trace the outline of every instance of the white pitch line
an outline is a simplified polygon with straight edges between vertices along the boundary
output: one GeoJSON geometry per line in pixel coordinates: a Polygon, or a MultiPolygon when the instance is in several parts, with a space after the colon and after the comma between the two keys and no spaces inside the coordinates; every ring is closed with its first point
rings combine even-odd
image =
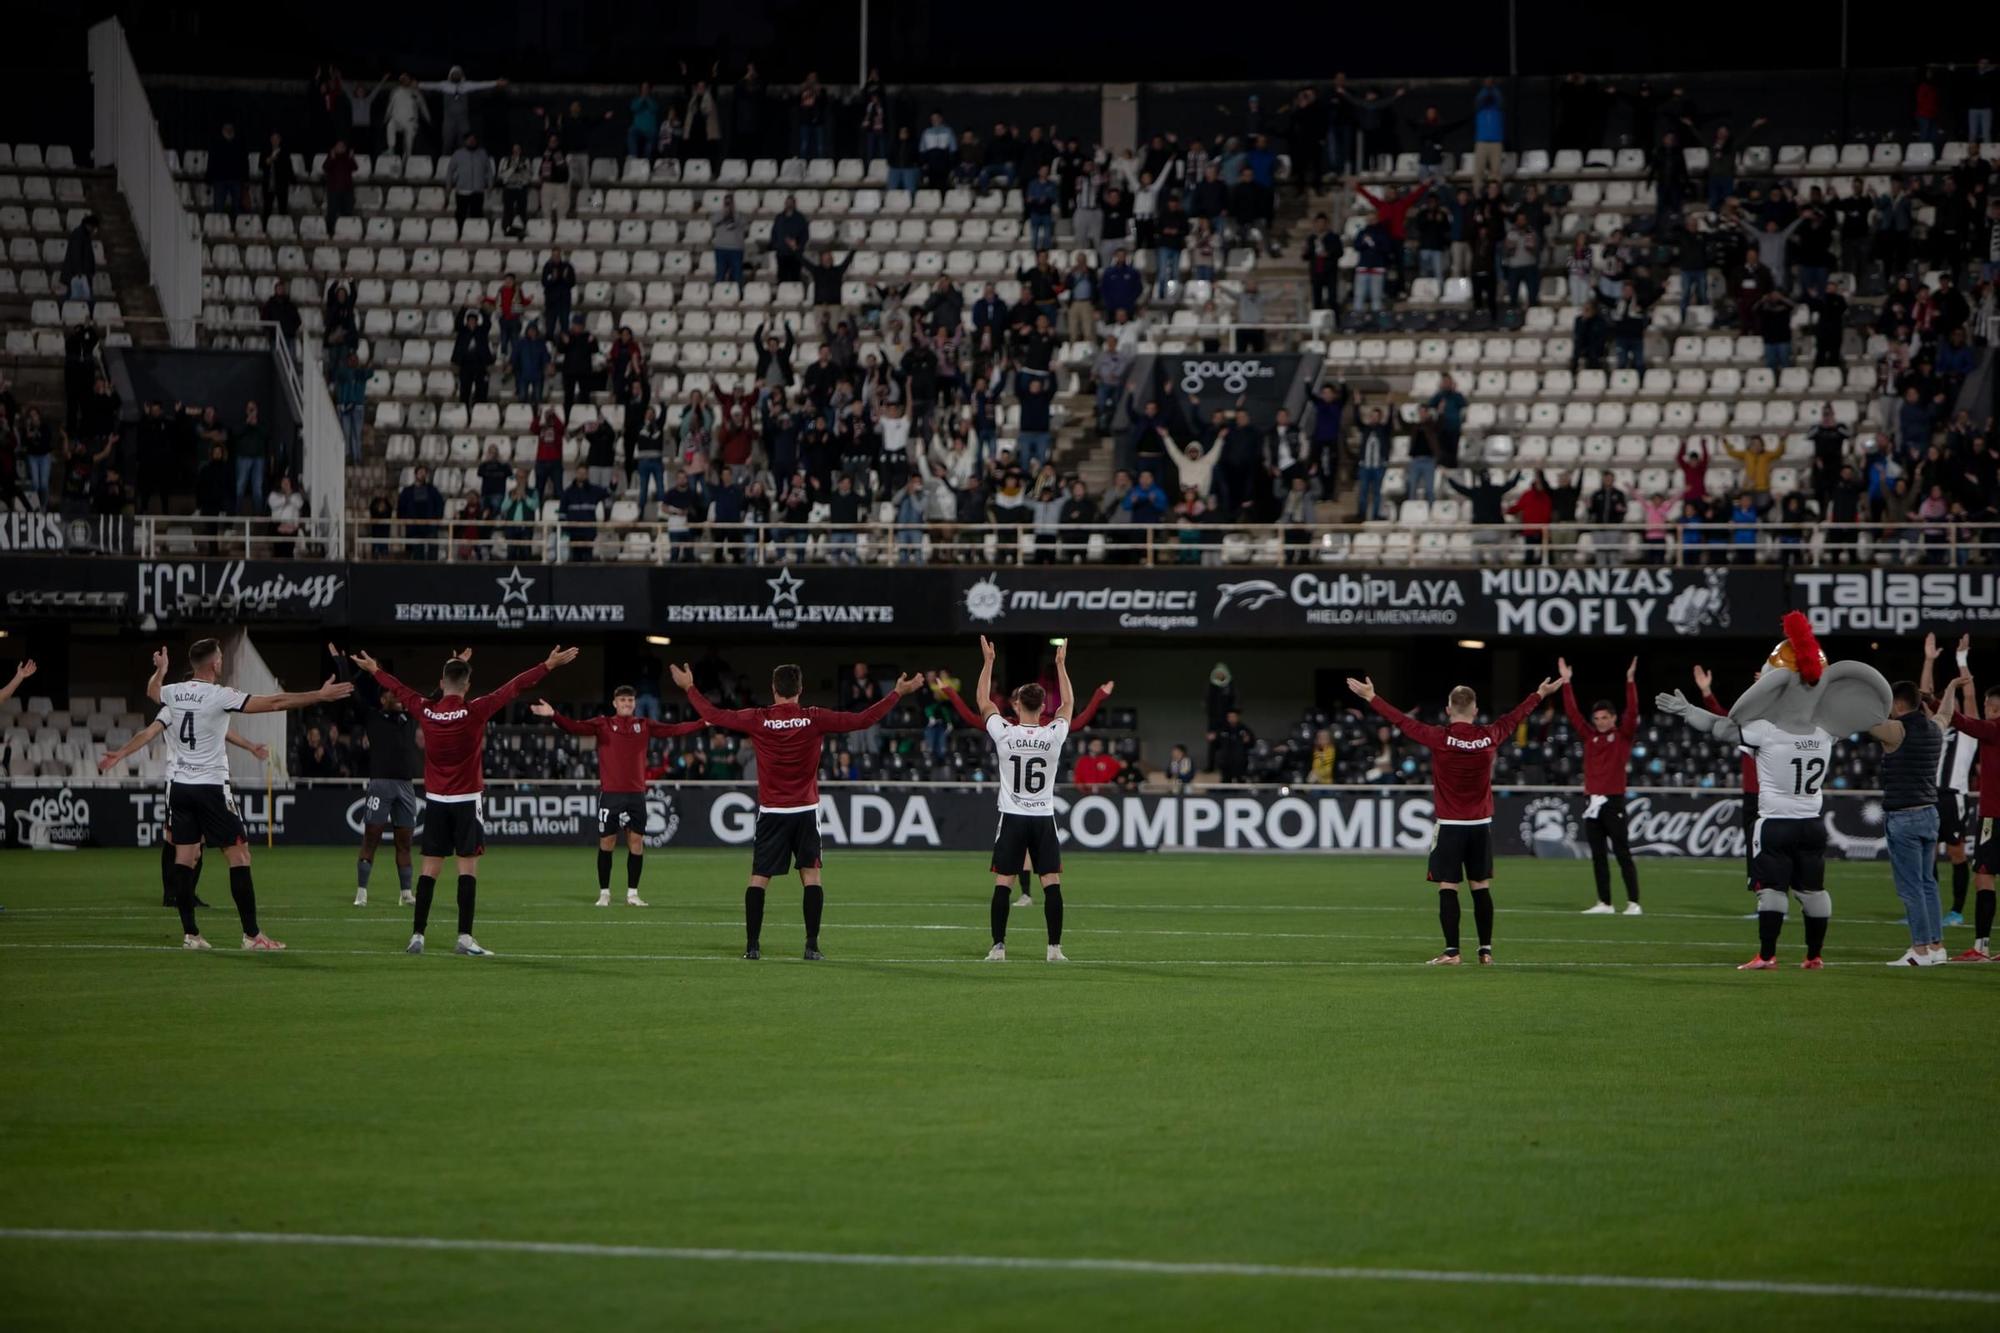
{"type": "MultiPolygon", "coordinates": [[[[1074,967],[1217,968],[1246,967],[1271,968],[1427,968],[1425,960],[1329,960],[1085,958],[1068,960],[1065,965],[1074,967]]],[[[492,951],[493,958],[536,961],[679,962],[721,963],[742,961],[733,953],[673,954],[655,953],[527,952],[500,949],[492,951]]],[[[1544,969],[1630,969],[1634,970],[1729,969],[1735,966],[1727,962],[1649,961],[1504,960],[1517,971],[1544,969]]],[[[0,942],[0,950],[67,952],[184,952],[179,945],[65,942],[40,943],[0,942]]],[[[973,965],[990,969],[982,954],[971,953],[946,957],[883,957],[844,954],[841,960],[853,965],[973,965]]],[[[388,958],[402,953],[401,948],[362,949],[329,949],[304,947],[285,950],[294,955],[388,958]]],[[[1875,965],[1867,961],[1845,964],[1828,961],[1827,967],[1875,965]]],[[[224,947],[215,953],[225,958],[237,952],[224,947]]],[[[770,961],[786,961],[776,953],[770,961]]],[[[446,952],[441,944],[434,952],[446,952]]]]}
{"type": "Polygon", "coordinates": [[[1363,1266],[1295,1265],[1249,1262],[947,1254],[895,1254],[343,1234],[46,1228],[0,1228],[0,1240],[105,1243],[120,1242],[391,1250],[815,1266],[1099,1273],[1178,1277],[1276,1278],[1293,1280],[1663,1291],[1711,1294],[1908,1300],[2000,1306],[2000,1291],[1750,1279],[1715,1279],[1669,1276],[1500,1272],[1363,1266]]]}

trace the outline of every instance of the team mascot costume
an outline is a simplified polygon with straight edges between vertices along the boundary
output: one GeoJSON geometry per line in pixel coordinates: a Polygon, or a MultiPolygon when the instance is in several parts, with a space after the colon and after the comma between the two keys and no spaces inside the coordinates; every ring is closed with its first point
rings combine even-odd
{"type": "MultiPolygon", "coordinates": [[[[1828,662],[1803,612],[1791,612],[1783,619],[1784,636],[1751,686],[1722,717],[1690,702],[1678,691],[1655,698],[1659,711],[1679,717],[1694,730],[1752,750],[1808,748],[1817,736],[1828,752],[1832,742],[1863,731],[1888,719],[1892,702],[1891,685],[1877,669],[1859,661],[1828,662]]],[[[1787,888],[1797,893],[1807,921],[1808,966],[1814,966],[1833,906],[1823,886],[1824,829],[1817,784],[1801,780],[1792,796],[1801,809],[1791,817],[1769,815],[1761,808],[1752,850],[1759,916],[1768,931],[1766,961],[1787,907],[1787,888]]],[[[1770,794],[1777,785],[1760,773],[1760,787],[1770,794]]]]}

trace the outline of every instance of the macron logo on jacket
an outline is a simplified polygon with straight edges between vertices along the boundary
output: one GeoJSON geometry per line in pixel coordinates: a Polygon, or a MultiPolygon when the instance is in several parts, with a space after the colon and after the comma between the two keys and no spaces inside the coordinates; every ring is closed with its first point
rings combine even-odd
{"type": "Polygon", "coordinates": [[[763,724],[766,728],[776,730],[788,730],[806,727],[810,725],[810,719],[805,717],[795,717],[793,718],[767,718],[763,720],[763,724]]]}
{"type": "Polygon", "coordinates": [[[1448,735],[1445,739],[1448,746],[1458,749],[1469,750],[1479,750],[1490,748],[1493,744],[1492,738],[1483,736],[1475,739],[1467,739],[1452,735],[1448,735]]]}

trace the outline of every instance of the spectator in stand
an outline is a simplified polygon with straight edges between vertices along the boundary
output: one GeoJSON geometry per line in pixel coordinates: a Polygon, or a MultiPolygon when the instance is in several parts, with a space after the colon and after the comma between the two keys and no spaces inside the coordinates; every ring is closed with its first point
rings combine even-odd
{"type": "Polygon", "coordinates": [[[1682,445],[1676,460],[1682,474],[1682,495],[1684,500],[1705,502],[1707,474],[1712,455],[1708,441],[1701,437],[1694,437],[1682,445]]]}
{"type": "Polygon", "coordinates": [[[1831,565],[1860,559],[1852,550],[1857,540],[1867,489],[1852,465],[1842,465],[1824,509],[1826,533],[1825,559],[1831,565]]]}
{"type": "MultiPolygon", "coordinates": [[[[210,447],[209,460],[198,471],[196,483],[197,512],[206,517],[222,517],[235,513],[237,493],[234,488],[234,467],[225,444],[215,444],[210,447]]],[[[46,502],[46,453],[43,459],[41,492],[46,502]]]]}
{"type": "Polygon", "coordinates": [[[266,499],[266,506],[277,537],[273,544],[273,554],[279,559],[290,559],[294,556],[297,538],[303,526],[306,515],[306,503],[304,495],[298,489],[289,473],[278,476],[277,487],[266,499]]]}
{"type": "Polygon", "coordinates": [[[1628,280],[1621,285],[1621,295],[1612,316],[1611,324],[1615,342],[1618,369],[1631,369],[1643,375],[1645,368],[1645,337],[1649,322],[1648,303],[1640,294],[1636,284],[1628,280]]]}
{"type": "Polygon", "coordinates": [[[298,307],[290,295],[287,280],[278,277],[274,280],[271,294],[260,306],[260,319],[276,325],[296,361],[299,349],[299,335],[302,324],[302,317],[298,307]]]}
{"type": "MultiPolygon", "coordinates": [[[[1470,522],[1483,528],[1497,528],[1504,523],[1504,503],[1507,495],[1521,481],[1522,475],[1519,471],[1510,474],[1504,482],[1497,480],[1497,472],[1488,468],[1468,473],[1474,480],[1470,487],[1452,478],[1447,484],[1469,502],[1470,522]]],[[[1478,531],[1472,537],[1478,545],[1493,545],[1501,539],[1498,532],[1478,531]]]]}
{"type": "Polygon", "coordinates": [[[325,222],[329,233],[333,232],[339,220],[355,214],[355,181],[359,163],[345,139],[338,139],[322,162],[322,181],[326,194],[325,222]]]}
{"type": "Polygon", "coordinates": [[[1438,390],[1425,403],[1432,411],[1438,424],[1438,458],[1440,466],[1449,469],[1457,467],[1467,402],[1464,396],[1457,390],[1453,376],[1447,373],[1440,377],[1438,390]]]}
{"type": "Polygon", "coordinates": [[[1482,191],[1488,181],[1503,180],[1504,112],[1501,92],[1491,77],[1484,80],[1474,100],[1474,127],[1473,182],[1475,193],[1482,191]]]}
{"type": "Polygon", "coordinates": [[[563,384],[563,419],[566,424],[576,401],[591,402],[594,377],[594,359],[597,348],[596,339],[586,331],[583,315],[573,315],[569,328],[558,336],[556,349],[560,352],[563,384]]]}
{"type": "Polygon", "coordinates": [[[1792,314],[1796,303],[1782,291],[1774,289],[1762,294],[1753,307],[1757,330],[1764,342],[1763,365],[1775,373],[1792,365],[1792,314]]]}
{"type": "MultiPolygon", "coordinates": [[[[1628,509],[1628,500],[1623,490],[1618,486],[1613,472],[1607,469],[1600,473],[1600,486],[1590,493],[1585,502],[1585,520],[1595,528],[1616,529],[1625,522],[1628,509]]],[[[1616,538],[1618,534],[1614,531],[1601,534],[1606,539],[1616,538]]]]}
{"type": "Polygon", "coordinates": [[[1371,310],[1379,316],[1385,315],[1384,293],[1386,273],[1394,264],[1395,241],[1379,214],[1369,214],[1366,223],[1353,242],[1356,261],[1353,280],[1352,314],[1358,317],[1371,310]]]}
{"type": "Polygon", "coordinates": [[[259,513],[264,494],[266,470],[270,461],[273,443],[268,431],[261,422],[259,407],[255,400],[249,400],[245,407],[244,424],[229,434],[229,448],[235,471],[235,495],[238,500],[248,496],[248,514],[259,513]]]}
{"type": "Polygon", "coordinates": [[[715,281],[741,285],[744,275],[743,258],[747,235],[747,227],[736,212],[736,196],[731,193],[723,196],[721,206],[711,217],[715,281]]]}
{"type": "Polygon", "coordinates": [[[569,155],[564,151],[559,135],[549,133],[537,169],[540,211],[552,226],[558,226],[571,211],[571,169],[569,155]]]}
{"type": "Polygon", "coordinates": [[[1538,304],[1540,276],[1540,240],[1523,213],[1517,213],[1502,240],[1502,261],[1509,303],[1518,307],[1531,307],[1538,304]]]}
{"type": "Polygon", "coordinates": [[[542,294],[545,305],[548,331],[557,335],[569,326],[572,310],[572,298],[577,280],[576,270],[559,247],[552,250],[541,271],[542,294]]]}
{"type": "Polygon", "coordinates": [[[1648,564],[1657,565],[1666,562],[1665,550],[1670,529],[1673,525],[1676,502],[1660,492],[1655,492],[1641,500],[1643,518],[1641,531],[1642,541],[1647,549],[1645,559],[1648,564]]]}
{"type": "Polygon", "coordinates": [[[396,516],[401,522],[406,554],[413,559],[437,559],[441,553],[436,524],[445,518],[445,505],[442,495],[432,483],[429,469],[421,464],[415,468],[412,482],[401,491],[396,504],[396,516]]]}
{"type": "Polygon", "coordinates": [[[540,321],[530,318],[522,335],[514,342],[509,359],[516,397],[532,409],[540,407],[544,398],[546,377],[551,358],[549,345],[543,333],[540,321]]]}
{"type": "MultiPolygon", "coordinates": [[[[835,263],[831,249],[822,248],[817,262],[802,258],[798,263],[811,282],[814,313],[823,335],[830,336],[840,320],[849,317],[842,292],[845,276],[854,261],[855,253],[851,251],[846,259],[835,263]]],[[[781,281],[783,262],[781,258],[781,281]]]]}
{"type": "Polygon", "coordinates": [[[550,407],[544,413],[537,430],[537,445],[534,469],[534,492],[537,498],[546,498],[560,492],[561,487],[566,422],[550,407]]]}
{"type": "Polygon", "coordinates": [[[440,123],[440,144],[447,147],[461,144],[472,131],[471,99],[476,94],[507,87],[507,80],[472,81],[466,78],[462,66],[453,65],[443,81],[423,82],[416,85],[419,91],[440,93],[442,112],[440,123]]]}
{"type": "Polygon", "coordinates": [[[68,235],[59,279],[67,300],[91,304],[94,300],[93,290],[96,276],[95,240],[101,227],[96,213],[86,213],[68,235]]]}
{"type": "Polygon", "coordinates": [[[283,216],[289,216],[289,193],[295,181],[295,173],[290,153],[285,148],[280,134],[274,130],[269,136],[267,146],[257,155],[260,187],[260,215],[267,222],[274,211],[283,216]]]}
{"type": "Polygon", "coordinates": [[[1896,441],[1899,449],[1914,457],[1927,449],[1936,425],[1935,406],[1925,398],[1917,384],[1912,384],[1905,390],[1896,419],[1896,441]]]}
{"type": "Polygon", "coordinates": [[[1759,534],[1760,512],[1753,499],[1746,491],[1735,496],[1729,514],[1731,554],[1731,563],[1747,565],[1755,563],[1759,534]]]}
{"type": "Polygon", "coordinates": [[[595,560],[596,524],[602,517],[602,507],[609,498],[608,491],[591,483],[584,471],[578,470],[560,496],[560,512],[563,537],[567,540],[571,559],[585,563],[595,560]]]}
{"type": "Polygon", "coordinates": [[[1740,450],[1723,441],[1724,451],[1742,467],[1742,487],[1751,497],[1761,514],[1770,508],[1772,502],[1771,485],[1772,469],[1779,460],[1778,452],[1767,448],[1762,435],[1754,435],[1749,438],[1746,449],[1740,450]]]}
{"type": "Polygon", "coordinates": [[[1094,735],[1088,739],[1085,753],[1077,758],[1072,777],[1079,789],[1087,793],[1100,792],[1115,783],[1123,766],[1119,760],[1107,752],[1104,737],[1094,735]]]}
{"type": "Polygon", "coordinates": [[[1099,275],[1099,286],[1101,307],[1107,320],[1111,319],[1121,310],[1134,316],[1145,287],[1144,280],[1129,262],[1127,252],[1121,247],[1114,251],[1110,265],[1099,275]]]}
{"type": "Polygon", "coordinates": [[[1213,742],[1214,764],[1222,783],[1239,783],[1247,780],[1250,761],[1256,742],[1254,732],[1244,723],[1240,712],[1232,706],[1226,713],[1222,724],[1216,731],[1213,742]]]}
{"type": "Polygon", "coordinates": [[[1554,511],[1553,499],[1546,478],[1538,471],[1527,489],[1507,507],[1506,512],[1517,516],[1520,521],[1528,564],[1549,562],[1549,527],[1554,511]]]}
{"type": "Polygon", "coordinates": [[[532,299],[522,288],[514,275],[508,274],[502,280],[493,299],[495,305],[500,339],[497,351],[498,359],[513,365],[512,351],[520,333],[522,322],[532,299]]]}
{"type": "Polygon", "coordinates": [[[366,410],[366,398],[370,372],[360,364],[357,354],[349,353],[344,362],[334,373],[332,386],[337,414],[347,448],[347,460],[351,465],[363,462],[363,438],[366,410]]]}
{"type": "Polygon", "coordinates": [[[1168,513],[1168,498],[1165,492],[1156,482],[1154,473],[1149,469],[1142,469],[1135,484],[1123,496],[1118,505],[1129,523],[1149,525],[1159,523],[1168,513]]]}
{"type": "Polygon", "coordinates": [[[653,95],[651,82],[641,81],[637,95],[628,102],[628,123],[626,135],[626,157],[650,161],[659,134],[661,115],[660,103],[653,95]]]}
{"type": "Polygon", "coordinates": [[[475,135],[467,134],[460,142],[460,146],[452,153],[447,167],[446,185],[454,194],[454,219],[462,227],[467,218],[484,217],[485,194],[494,184],[495,172],[492,158],[475,135]]]}
{"type": "Polygon", "coordinates": [[[468,309],[462,312],[451,353],[451,362],[456,369],[459,388],[459,400],[468,410],[476,403],[486,400],[488,388],[488,376],[495,357],[490,342],[491,314],[491,298],[486,298],[479,310],[468,309]]]}
{"type": "Polygon", "coordinates": [[[206,177],[210,190],[210,211],[223,213],[234,219],[242,204],[242,192],[248,168],[246,150],[232,123],[225,122],[220,129],[218,137],[209,149],[206,177]]]}
{"type": "Polygon", "coordinates": [[[520,143],[514,143],[508,155],[498,164],[495,175],[502,195],[502,233],[517,239],[525,235],[528,209],[528,192],[539,180],[539,164],[526,158],[520,143]]]}

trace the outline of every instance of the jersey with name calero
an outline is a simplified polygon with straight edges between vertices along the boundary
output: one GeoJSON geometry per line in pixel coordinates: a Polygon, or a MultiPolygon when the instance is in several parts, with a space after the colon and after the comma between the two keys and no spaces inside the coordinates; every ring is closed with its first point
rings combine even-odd
{"type": "Polygon", "coordinates": [[[1570,682],[1564,682],[1562,688],[1563,704],[1572,726],[1582,739],[1584,748],[1584,791],[1589,796],[1625,795],[1627,789],[1629,763],[1638,725],[1638,696],[1636,683],[1628,679],[1624,711],[1610,732],[1602,732],[1580,711],[1570,682]]]}
{"type": "Polygon", "coordinates": [[[1424,723],[1406,715],[1378,695],[1369,701],[1373,710],[1397,727],[1405,736],[1431,750],[1432,757],[1435,820],[1441,824],[1489,824],[1494,812],[1492,773],[1498,746],[1508,740],[1541,700],[1539,693],[1533,693],[1493,725],[1453,721],[1442,727],[1424,723]]]}
{"type": "Polygon", "coordinates": [[[425,744],[424,761],[425,799],[447,803],[475,801],[483,792],[483,755],[485,727],[490,719],[516,697],[538,684],[549,674],[547,664],[537,664],[488,694],[470,700],[459,694],[445,694],[431,701],[383,670],[373,673],[381,688],[399,698],[422,729],[425,744]]]}
{"type": "Polygon", "coordinates": [[[1970,716],[1958,711],[1951,719],[1951,725],[1961,736],[1970,737],[1979,742],[1977,757],[1979,772],[1979,811],[1981,818],[2000,818],[2000,722],[1970,716]]]}
{"type": "Polygon", "coordinates": [[[798,813],[818,808],[818,782],[822,736],[863,730],[881,722],[902,698],[892,692],[862,712],[843,712],[785,702],[759,708],[727,709],[717,707],[691,687],[686,697],[705,723],[749,736],[756,756],[759,809],[767,813],[798,813]]]}
{"type": "Polygon", "coordinates": [[[706,729],[708,724],[699,720],[676,723],[651,721],[637,717],[599,716],[578,721],[556,712],[550,719],[560,730],[573,735],[596,737],[601,790],[608,793],[642,793],[646,786],[645,768],[649,741],[654,738],[669,738],[692,734],[706,729]]]}

